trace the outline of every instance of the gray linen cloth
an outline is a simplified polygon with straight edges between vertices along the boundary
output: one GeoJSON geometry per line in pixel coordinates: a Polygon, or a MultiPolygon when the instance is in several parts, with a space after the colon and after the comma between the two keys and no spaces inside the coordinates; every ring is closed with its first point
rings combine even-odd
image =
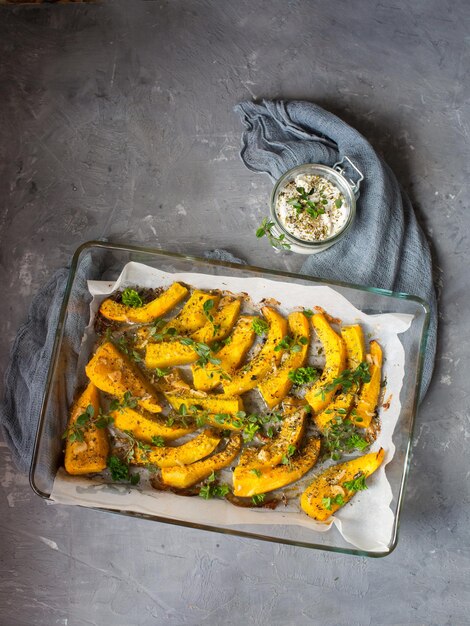
{"type": "MultiPolygon", "coordinates": [[[[4,398],[0,405],[0,422],[5,440],[11,451],[14,462],[21,471],[27,472],[31,464],[33,448],[59,316],[69,275],[68,267],[56,271],[37,293],[32,301],[26,322],[18,330],[10,355],[10,362],[5,375],[4,398]]],[[[82,336],[82,318],[88,314],[91,298],[87,286],[87,278],[101,279],[102,275],[102,268],[90,254],[80,265],[76,273],[74,293],[75,299],[69,308],[74,313],[69,313],[67,321],[67,367],[69,374],[66,378],[67,395],[72,401],[76,367],[82,336]]],[[[204,253],[207,258],[235,263],[246,263],[224,250],[217,249],[204,253]]]]}
{"type": "MultiPolygon", "coordinates": [[[[358,214],[355,225],[345,240],[319,255],[308,258],[302,269],[306,274],[411,293],[422,297],[431,304],[433,313],[422,388],[424,393],[431,379],[436,337],[436,307],[431,275],[431,263],[428,246],[417,223],[408,199],[401,191],[392,173],[380,160],[364,138],[336,117],[314,105],[301,102],[267,102],[263,104],[243,103],[237,107],[248,127],[243,137],[242,159],[252,170],[267,172],[273,179],[295,165],[307,162],[317,162],[331,165],[338,160],[338,155],[346,154],[360,166],[366,178],[362,187],[358,214]]],[[[0,422],[5,440],[19,469],[27,472],[31,462],[33,445],[60,311],[68,276],[68,269],[59,269],[33,298],[27,321],[19,330],[11,351],[11,360],[5,376],[5,395],[0,407],[0,422]]],[[[85,276],[90,277],[90,266],[96,279],[101,278],[101,268],[94,265],[91,256],[76,277],[76,300],[73,307],[76,324],[73,318],[68,321],[69,352],[67,359],[71,382],[74,378],[81,339],[79,319],[87,311],[90,298],[85,276]]],[[[213,259],[243,263],[225,250],[214,250],[204,255],[213,259]]]]}
{"type": "Polygon", "coordinates": [[[243,137],[241,156],[247,167],[254,171],[267,173],[274,181],[292,167],[305,163],[318,163],[331,166],[347,155],[365,176],[361,184],[356,217],[352,227],[345,237],[326,251],[307,257],[300,272],[313,276],[406,293],[420,297],[430,305],[431,315],[421,389],[421,400],[427,391],[432,375],[436,348],[437,326],[437,307],[432,275],[432,262],[428,243],[417,221],[409,199],[399,185],[393,173],[363,136],[336,116],[314,104],[302,101],[263,101],[262,103],[244,102],[235,107],[246,127],[243,137]]]}

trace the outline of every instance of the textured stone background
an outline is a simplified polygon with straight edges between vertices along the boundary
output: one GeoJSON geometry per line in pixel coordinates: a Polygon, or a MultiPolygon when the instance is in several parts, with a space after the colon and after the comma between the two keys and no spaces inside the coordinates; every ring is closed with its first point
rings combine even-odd
{"type": "Polygon", "coordinates": [[[0,12],[0,199],[0,285],[0,375],[5,371],[8,349],[37,286],[56,268],[67,263],[80,242],[101,236],[195,253],[220,245],[258,265],[297,270],[302,259],[277,255],[252,236],[257,223],[265,213],[270,181],[245,169],[238,156],[241,126],[231,109],[236,102],[255,97],[305,98],[317,101],[360,129],[390,164],[409,193],[434,248],[437,286],[441,296],[439,353],[432,387],[417,418],[414,453],[397,550],[386,559],[372,560],[285,547],[65,507],[48,506],[31,492],[27,478],[16,473],[5,445],[0,450],[1,557],[0,622],[10,625],[251,624],[358,624],[469,624],[469,445],[468,384],[469,226],[468,199],[470,118],[469,114],[470,6],[466,0],[380,1],[174,1],[2,8],[0,12]]]}

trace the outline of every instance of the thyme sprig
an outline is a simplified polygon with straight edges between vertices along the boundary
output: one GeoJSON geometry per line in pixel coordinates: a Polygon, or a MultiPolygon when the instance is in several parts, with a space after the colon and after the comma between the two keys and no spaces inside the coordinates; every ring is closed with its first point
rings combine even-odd
{"type": "Polygon", "coordinates": [[[285,233],[277,236],[272,233],[272,228],[276,225],[271,221],[266,216],[262,221],[261,225],[256,231],[256,237],[261,238],[266,235],[270,243],[274,248],[282,250],[290,250],[291,245],[285,241],[285,233]]]}

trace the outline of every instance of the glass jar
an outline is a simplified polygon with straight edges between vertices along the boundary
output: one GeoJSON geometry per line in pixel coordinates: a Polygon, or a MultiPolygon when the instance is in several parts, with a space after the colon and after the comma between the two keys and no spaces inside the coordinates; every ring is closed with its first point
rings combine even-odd
{"type": "Polygon", "coordinates": [[[302,254],[315,254],[324,250],[338,242],[350,228],[354,220],[356,209],[356,201],[359,195],[360,184],[364,177],[359,170],[347,156],[332,167],[319,164],[305,164],[294,167],[281,176],[275,185],[271,197],[270,208],[271,221],[275,224],[270,228],[275,242],[280,236],[286,249],[288,244],[291,251],[302,254]],[[303,239],[291,232],[283,221],[278,210],[279,194],[300,175],[309,175],[318,176],[328,181],[342,195],[347,212],[345,222],[328,237],[314,240],[303,239]],[[358,177],[356,183],[351,179],[346,178],[344,169],[349,166],[354,170],[358,177]]]}

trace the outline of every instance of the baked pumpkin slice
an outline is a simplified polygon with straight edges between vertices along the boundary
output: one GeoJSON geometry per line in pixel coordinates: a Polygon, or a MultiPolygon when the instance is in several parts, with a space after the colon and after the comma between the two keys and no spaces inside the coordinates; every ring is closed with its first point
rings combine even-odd
{"type": "Polygon", "coordinates": [[[348,369],[353,370],[357,368],[361,363],[365,361],[366,352],[364,334],[362,328],[359,324],[344,326],[341,329],[341,336],[345,344],[347,356],[347,365],[348,369]]]}
{"type": "Polygon", "coordinates": [[[230,465],[235,459],[239,453],[242,445],[242,438],[240,434],[236,433],[232,433],[224,450],[209,457],[209,458],[187,465],[162,468],[161,473],[162,482],[167,485],[175,488],[184,489],[192,486],[200,482],[212,474],[230,465]]]}
{"type": "Polygon", "coordinates": [[[243,423],[237,417],[237,413],[244,410],[243,401],[240,396],[228,397],[224,395],[201,395],[192,393],[193,394],[178,394],[166,393],[165,396],[171,407],[181,414],[186,414],[197,419],[202,416],[205,422],[222,429],[239,430],[243,429],[243,423]]]}
{"type": "Polygon", "coordinates": [[[141,444],[134,445],[134,455],[130,460],[130,464],[139,465],[154,465],[161,468],[168,467],[172,467],[176,465],[188,465],[206,457],[213,452],[221,440],[221,436],[208,428],[191,440],[178,446],[170,447],[145,446],[141,444]]]}
{"type": "Polygon", "coordinates": [[[240,464],[236,467],[233,473],[233,484],[234,488],[233,492],[235,496],[244,497],[250,497],[279,489],[298,480],[310,470],[316,463],[318,459],[320,451],[320,439],[316,437],[311,437],[307,441],[304,447],[298,454],[290,459],[288,463],[278,465],[274,467],[253,468],[250,463],[248,465],[240,464]]]}
{"type": "Polygon", "coordinates": [[[173,284],[159,296],[150,302],[140,307],[134,307],[119,303],[109,298],[105,299],[102,303],[99,310],[104,317],[110,320],[128,323],[150,323],[169,312],[188,295],[189,291],[186,287],[177,282],[173,284]]]}
{"type": "MultiPolygon", "coordinates": [[[[314,420],[317,427],[321,432],[325,432],[331,422],[337,419],[344,419],[349,415],[359,389],[359,385],[353,385],[348,391],[341,391],[325,409],[319,413],[314,415],[314,420]]],[[[341,333],[346,349],[346,366],[349,371],[354,371],[359,365],[365,361],[365,345],[363,332],[361,326],[357,324],[358,325],[346,326],[341,329],[341,333]]]]}
{"type": "Polygon", "coordinates": [[[345,368],[346,360],[346,348],[343,340],[333,329],[323,313],[317,313],[311,317],[312,324],[323,346],[326,361],[322,375],[310,388],[304,396],[315,414],[324,410],[331,401],[339,386],[334,384],[334,382],[345,368]]]}
{"type": "Polygon", "coordinates": [[[383,360],[383,355],[381,347],[377,341],[370,341],[370,353],[368,356],[370,381],[364,382],[360,391],[357,403],[351,414],[351,419],[355,425],[366,429],[370,424],[376,412],[381,390],[381,376],[383,360]]]}
{"type": "Polygon", "coordinates": [[[240,458],[240,464],[247,467],[254,468],[274,467],[282,462],[283,458],[288,459],[293,449],[297,449],[305,431],[306,421],[306,413],[305,408],[290,406],[284,409],[284,414],[281,428],[277,436],[266,444],[259,448],[249,448],[245,449],[240,458]]]}
{"type": "Polygon", "coordinates": [[[302,494],[300,502],[301,507],[306,514],[318,521],[325,521],[352,498],[358,491],[367,488],[364,480],[379,468],[384,458],[384,448],[376,452],[372,452],[355,459],[330,467],[319,475],[315,479],[302,494]]]}
{"type": "Polygon", "coordinates": [[[103,471],[106,467],[109,448],[108,436],[105,428],[98,428],[92,418],[98,416],[100,406],[98,389],[91,381],[73,406],[70,416],[66,433],[65,454],[64,466],[68,474],[79,475],[103,471]],[[80,428],[81,440],[72,437],[74,426],[79,426],[81,415],[88,416],[87,423],[80,428]]]}
{"type": "Polygon", "coordinates": [[[127,407],[112,412],[111,416],[113,419],[115,427],[123,431],[128,431],[138,440],[150,444],[154,438],[159,437],[171,441],[177,439],[193,432],[198,429],[196,425],[187,425],[177,422],[169,425],[167,421],[153,415],[127,407]]]}
{"type": "Polygon", "coordinates": [[[155,385],[158,390],[164,393],[191,393],[192,390],[190,386],[184,379],[179,368],[173,368],[164,375],[158,378],[155,385]]]}
{"type": "Polygon", "coordinates": [[[86,367],[87,376],[100,390],[122,399],[126,393],[130,393],[137,401],[140,407],[152,413],[161,412],[162,408],[156,395],[156,391],[134,364],[110,342],[106,342],[98,348],[86,367]]]}
{"type": "Polygon", "coordinates": [[[209,391],[213,389],[223,380],[230,380],[232,375],[242,364],[255,339],[255,333],[253,329],[253,322],[259,318],[251,316],[240,316],[238,321],[231,334],[225,344],[214,356],[221,363],[215,364],[209,362],[203,366],[196,364],[192,365],[193,383],[196,390],[209,391]]]}
{"type": "Polygon", "coordinates": [[[310,328],[308,319],[303,312],[293,312],[288,317],[288,324],[291,335],[290,348],[286,357],[282,362],[280,366],[275,368],[273,372],[267,374],[261,381],[258,386],[260,392],[268,407],[271,409],[278,405],[287,395],[292,388],[293,382],[289,377],[289,374],[296,369],[304,365],[307,357],[310,339],[310,328]]]}
{"type": "Polygon", "coordinates": [[[205,313],[210,317],[203,326],[188,338],[182,340],[166,341],[147,344],[145,359],[146,367],[151,369],[158,368],[166,368],[193,363],[200,358],[196,347],[189,341],[207,345],[223,340],[231,331],[238,317],[240,309],[240,301],[227,297],[222,299],[218,310],[212,313],[212,308],[205,313]]]}
{"type": "Polygon", "coordinates": [[[263,307],[262,312],[269,326],[265,343],[257,355],[233,375],[230,381],[223,381],[224,393],[229,396],[239,395],[252,389],[258,385],[260,380],[264,377],[273,365],[279,365],[283,350],[276,349],[287,334],[287,322],[285,318],[273,308],[267,307],[263,307]]]}
{"type": "Polygon", "coordinates": [[[237,321],[240,311],[241,305],[241,301],[230,296],[226,296],[220,299],[218,310],[210,309],[206,311],[207,320],[205,324],[191,335],[192,339],[197,342],[208,344],[225,339],[229,334],[237,321]]]}
{"type": "Polygon", "coordinates": [[[164,334],[170,329],[174,329],[174,332],[184,335],[190,335],[205,325],[208,320],[206,311],[216,309],[220,300],[220,295],[216,294],[211,294],[201,290],[195,289],[179,313],[172,319],[167,322],[158,332],[164,334]],[[207,305],[209,301],[213,301],[211,305],[207,305]]]}

